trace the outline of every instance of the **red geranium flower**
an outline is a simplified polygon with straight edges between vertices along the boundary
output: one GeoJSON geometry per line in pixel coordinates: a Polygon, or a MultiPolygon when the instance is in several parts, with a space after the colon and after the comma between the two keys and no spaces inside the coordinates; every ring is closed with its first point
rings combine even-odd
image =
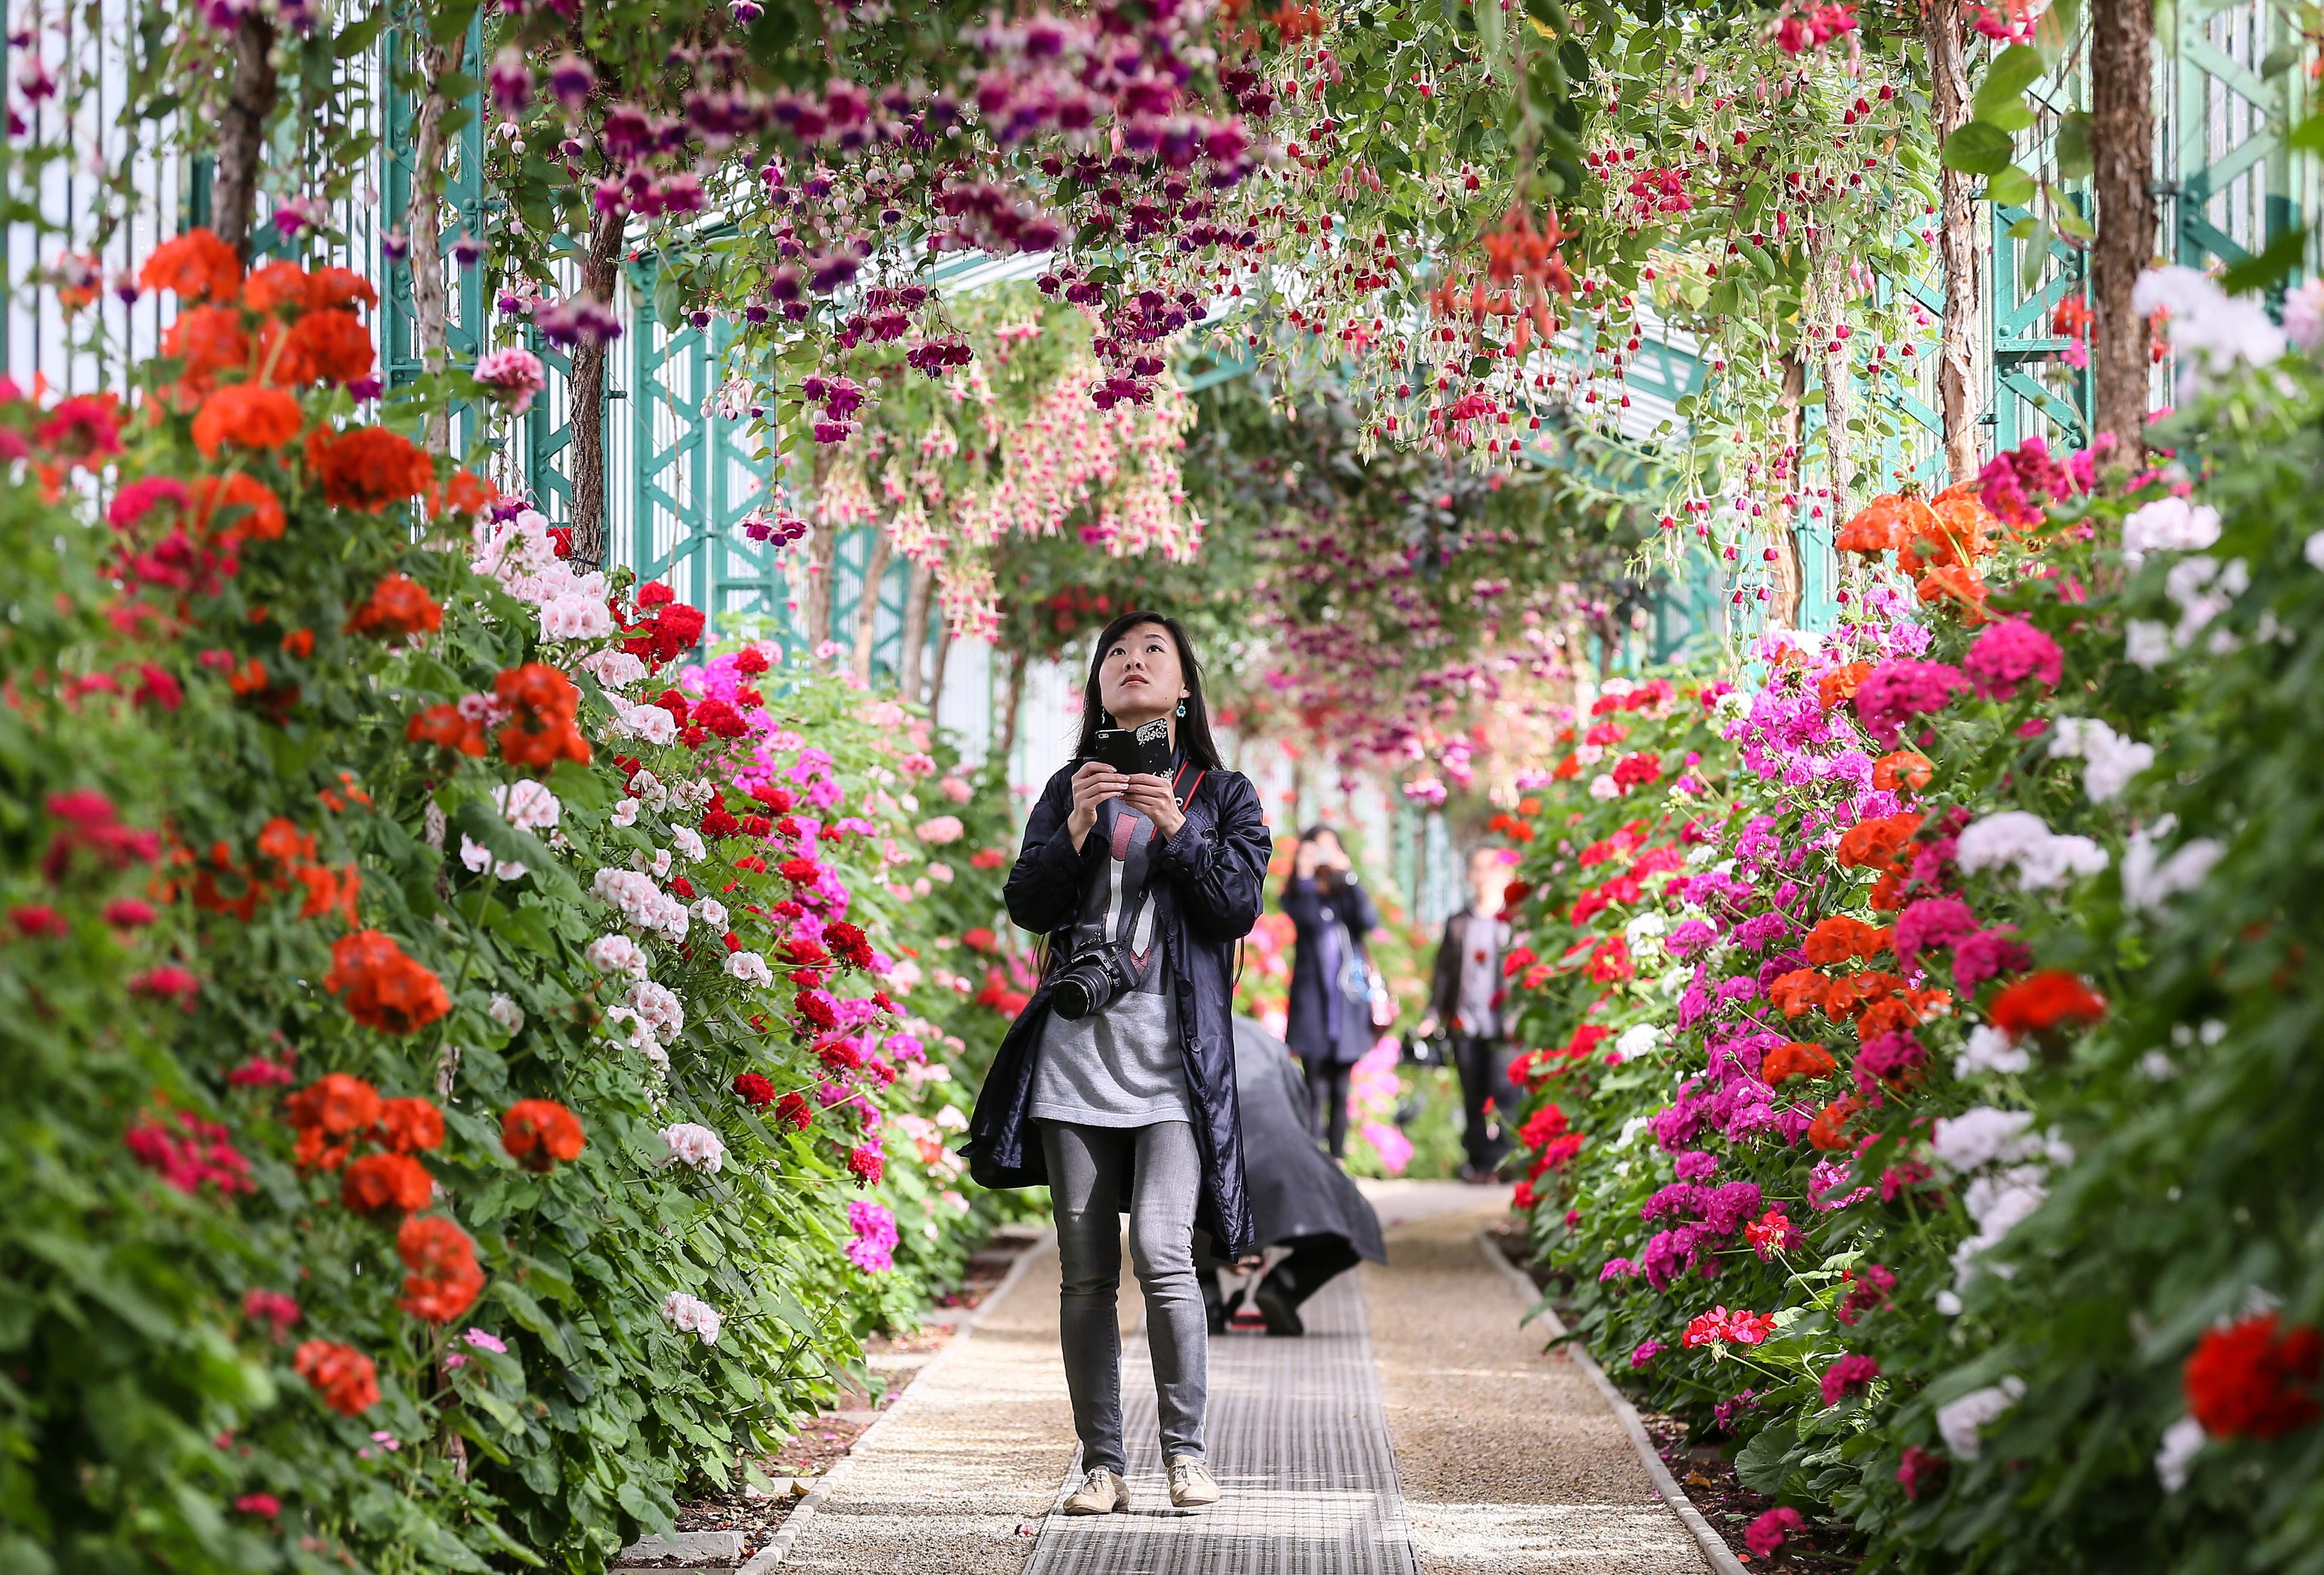
{"type": "Polygon", "coordinates": [[[437,975],[405,954],[393,938],[378,930],[362,930],[342,937],[333,945],[333,965],[323,980],[324,989],[336,995],[345,991],[345,1005],[356,1020],[383,1032],[407,1035],[447,1015],[451,1008],[448,995],[437,975]]]}
{"type": "Polygon", "coordinates": [[[2062,971],[2044,969],[2006,988],[1996,998],[1987,1014],[1990,1024],[2017,1036],[2037,1034],[2062,1026],[2085,1025],[2098,1021],[2105,1015],[2107,1001],[2076,975],[2062,971]]]}
{"type": "Polygon", "coordinates": [[[457,1224],[438,1215],[407,1219],[398,1231],[397,1251],[408,1269],[399,1303],[406,1312],[429,1322],[441,1323],[458,1317],[473,1305],[483,1287],[485,1278],[476,1261],[474,1241],[457,1224]]]}
{"type": "Polygon", "coordinates": [[[2182,1382],[2190,1412],[2211,1437],[2275,1439],[2310,1424],[2320,1414],[2313,1386],[2324,1363],[2324,1338],[2310,1324],[2281,1330],[2278,1315],[2271,1312],[2207,1331],[2183,1368],[2182,1382]]]}
{"type": "Polygon", "coordinates": [[[351,613],[346,626],[350,632],[367,635],[391,642],[441,629],[442,611],[421,585],[402,573],[384,575],[374,587],[366,601],[351,613]]]}
{"type": "Polygon", "coordinates": [[[779,1122],[797,1130],[804,1130],[811,1122],[813,1116],[812,1109],[802,1095],[795,1091],[783,1094],[776,1105],[776,1117],[779,1122]]]}
{"type": "Polygon", "coordinates": [[[433,1150],[440,1147],[445,1137],[445,1120],[438,1107],[421,1098],[401,1098],[385,1101],[376,1127],[382,1141],[395,1153],[409,1154],[420,1149],[433,1150]]]}
{"type": "Polygon", "coordinates": [[[754,1109],[762,1109],[775,1101],[776,1094],[771,1082],[762,1075],[755,1073],[743,1073],[735,1078],[733,1085],[735,1093],[754,1109]]]}
{"type": "Polygon", "coordinates": [[[368,1154],[348,1165],[342,1184],[341,1202],[351,1212],[381,1216],[392,1212],[410,1213],[426,1207],[433,1195],[434,1179],[418,1161],[403,1154],[368,1154]]]}

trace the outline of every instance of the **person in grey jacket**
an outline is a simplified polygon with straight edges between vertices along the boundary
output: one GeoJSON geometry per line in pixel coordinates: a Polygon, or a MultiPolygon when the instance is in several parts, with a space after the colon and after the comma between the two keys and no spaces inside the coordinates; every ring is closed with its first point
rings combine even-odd
{"type": "Polygon", "coordinates": [[[1498,849],[1481,847],[1472,850],[1466,867],[1472,901],[1447,918],[1434,962],[1429,1009],[1417,1031],[1425,1038],[1444,1028],[1463,1094],[1465,1163],[1462,1179],[1481,1184],[1491,1182],[1510,1147],[1509,1128],[1526,1096],[1509,1079],[1510,1054],[1499,1016],[1504,992],[1501,965],[1508,950],[1510,927],[1501,916],[1509,874],[1498,849]]]}

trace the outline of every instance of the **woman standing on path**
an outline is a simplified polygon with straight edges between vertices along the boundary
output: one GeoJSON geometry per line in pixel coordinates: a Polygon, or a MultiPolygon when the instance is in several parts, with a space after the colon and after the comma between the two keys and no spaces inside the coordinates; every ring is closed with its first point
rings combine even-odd
{"type": "Polygon", "coordinates": [[[1246,778],[1222,768],[1210,733],[1195,656],[1181,626],[1158,613],[1119,616],[1102,632],[1093,653],[1075,762],[1055,774],[1031,814],[1004,896],[1014,922],[1047,938],[1042,982],[1002,1043],[981,1091],[964,1149],[973,1179],[989,1187],[1051,1186],[1062,1267],[1061,1342],[1085,1478],[1062,1506],[1070,1515],[1128,1510],[1117,1304],[1120,1212],[1128,1208],[1131,1257],[1144,1297],[1172,1504],[1181,1508],[1215,1503],[1220,1490],[1204,1461],[1208,1333],[1192,1242],[1198,1225],[1225,1257],[1256,1261],[1236,1097],[1231,1001],[1234,945],[1258,921],[1271,843],[1257,793],[1246,778]],[[1100,731],[1153,733],[1157,725],[1168,747],[1167,774],[1126,773],[1098,755],[1126,741],[1100,731]]]}
{"type": "Polygon", "coordinates": [[[1285,1040],[1304,1067],[1320,1131],[1335,1160],[1344,1158],[1350,1069],[1370,1049],[1376,1036],[1370,1016],[1370,971],[1363,940],[1379,922],[1335,830],[1320,824],[1304,833],[1295,852],[1293,872],[1280,897],[1280,907],[1294,922],[1296,939],[1285,1040]]]}

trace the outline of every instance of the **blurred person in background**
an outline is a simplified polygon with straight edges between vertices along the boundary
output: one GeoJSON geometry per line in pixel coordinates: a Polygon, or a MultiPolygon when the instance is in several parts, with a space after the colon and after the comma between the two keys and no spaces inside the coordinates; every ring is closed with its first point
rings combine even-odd
{"type": "MultiPolygon", "coordinates": [[[[1235,1069],[1243,1127],[1248,1189],[1259,1246],[1289,1249],[1269,1267],[1249,1295],[1270,1336],[1299,1336],[1305,1331],[1298,1307],[1331,1280],[1362,1259],[1387,1262],[1379,1218],[1352,1179],[1324,1156],[1315,1138],[1308,1091],[1285,1045],[1250,1018],[1234,1018],[1235,1069]]],[[[1224,1332],[1230,1311],[1214,1263],[1204,1257],[1200,1271],[1211,1332],[1224,1332]]]]}
{"type": "Polygon", "coordinates": [[[1292,873],[1280,895],[1280,909],[1294,921],[1296,937],[1285,1040],[1303,1066],[1318,1128],[1335,1160],[1344,1157],[1350,1070],[1371,1047],[1376,1037],[1371,1011],[1371,974],[1364,942],[1379,919],[1335,830],[1319,824],[1302,834],[1295,851],[1292,873]]]}
{"type": "Polygon", "coordinates": [[[1447,918],[1435,959],[1428,1011],[1417,1029],[1422,1038],[1446,1032],[1452,1059],[1463,1091],[1464,1121],[1462,1180],[1481,1184],[1492,1182],[1509,1148],[1508,1125],[1525,1098],[1509,1078],[1510,1054],[1499,1016],[1503,999],[1502,959],[1508,949],[1509,927],[1502,915],[1508,875],[1499,850],[1481,847],[1472,850],[1466,865],[1471,903],[1447,918]]]}

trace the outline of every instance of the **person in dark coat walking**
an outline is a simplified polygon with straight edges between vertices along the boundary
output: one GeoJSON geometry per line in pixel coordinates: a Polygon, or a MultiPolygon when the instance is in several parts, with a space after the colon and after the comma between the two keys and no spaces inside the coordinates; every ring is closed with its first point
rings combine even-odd
{"type": "Polygon", "coordinates": [[[1220,1489],[1204,1461],[1208,1331],[1193,1253],[1198,1227],[1229,1259],[1257,1261],[1234,1076],[1231,1014],[1233,951],[1260,916],[1271,838],[1252,784],[1222,767],[1210,733],[1194,651],[1176,621],[1142,612],[1116,618],[1101,634],[1093,658],[1076,762],[1054,775],[1031,813],[1004,895],[1013,922],[1047,938],[1042,981],[1004,1038],[980,1091],[964,1150],[973,1178],[987,1187],[1050,1186],[1062,1267],[1061,1342],[1085,1478],[1061,1506],[1069,1515],[1127,1510],[1117,1312],[1120,1212],[1130,1212],[1130,1248],[1144,1299],[1172,1503],[1180,1509],[1216,1502],[1220,1489]],[[1171,755],[1169,774],[1127,773],[1095,758],[1101,727],[1166,733],[1171,755]]]}
{"type": "Polygon", "coordinates": [[[1501,963],[1508,949],[1509,926],[1501,916],[1509,874],[1498,849],[1472,849],[1467,866],[1471,901],[1446,920],[1434,963],[1429,1009],[1417,1031],[1425,1039],[1443,1028],[1448,1032],[1451,1055],[1462,1089],[1465,1117],[1463,1180],[1490,1183],[1510,1147],[1508,1126],[1526,1097],[1509,1077],[1510,1055],[1499,1019],[1504,990],[1501,963]]]}
{"type": "Polygon", "coordinates": [[[1293,873],[1280,894],[1280,907],[1295,926],[1295,946],[1285,1039],[1303,1065],[1319,1127],[1335,1160],[1344,1156],[1350,1069],[1371,1048],[1377,1036],[1370,1019],[1369,961],[1363,941],[1379,920],[1335,831],[1321,824],[1304,833],[1295,852],[1293,873]]]}
{"type": "MultiPolygon", "coordinates": [[[[1388,1261],[1378,1216],[1353,1180],[1327,1158],[1315,1140],[1307,1089],[1285,1044],[1247,1017],[1234,1018],[1235,1065],[1251,1204],[1259,1241],[1266,1247],[1288,1247],[1291,1253],[1269,1268],[1250,1295],[1270,1335],[1297,1336],[1305,1332],[1297,1307],[1332,1279],[1363,1259],[1388,1261]]],[[[1229,1314],[1214,1267],[1206,1263],[1200,1271],[1212,1332],[1222,1332],[1229,1314]]]]}

